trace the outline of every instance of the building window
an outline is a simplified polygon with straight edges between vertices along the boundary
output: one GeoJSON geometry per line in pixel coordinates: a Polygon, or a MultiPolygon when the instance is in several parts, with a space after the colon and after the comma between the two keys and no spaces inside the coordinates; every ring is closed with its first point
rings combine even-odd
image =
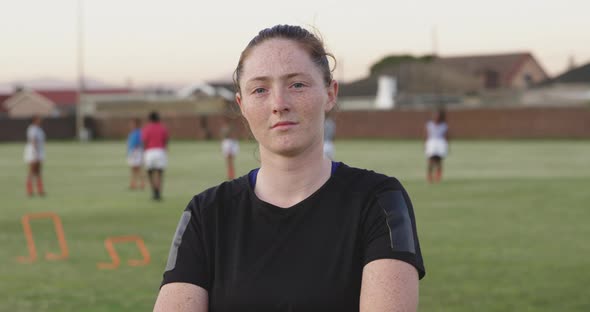
{"type": "Polygon", "coordinates": [[[528,74],[530,73],[525,73],[523,79],[524,77],[524,84],[527,88],[533,85],[534,82],[533,79],[532,75],[528,74]]]}
{"type": "Polygon", "coordinates": [[[498,72],[491,70],[486,70],[485,73],[485,88],[488,89],[497,89],[499,86],[499,76],[498,72]]]}

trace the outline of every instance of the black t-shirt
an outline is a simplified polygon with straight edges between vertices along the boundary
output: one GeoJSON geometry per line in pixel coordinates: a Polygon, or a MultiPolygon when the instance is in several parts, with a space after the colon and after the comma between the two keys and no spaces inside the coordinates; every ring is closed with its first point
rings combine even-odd
{"type": "Polygon", "coordinates": [[[308,198],[289,208],[281,208],[260,200],[255,194],[247,176],[223,183],[196,196],[190,201],[181,218],[174,237],[162,284],[181,282],[196,284],[209,292],[209,311],[358,311],[363,265],[377,259],[398,259],[414,265],[421,279],[425,274],[412,205],[406,192],[398,180],[371,171],[353,168],[342,163],[326,183],[308,198]]]}

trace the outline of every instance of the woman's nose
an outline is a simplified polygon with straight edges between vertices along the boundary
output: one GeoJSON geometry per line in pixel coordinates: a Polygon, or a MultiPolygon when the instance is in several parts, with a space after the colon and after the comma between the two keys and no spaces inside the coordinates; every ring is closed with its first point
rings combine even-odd
{"type": "Polygon", "coordinates": [[[274,93],[273,100],[272,109],[273,107],[273,113],[277,113],[285,111],[289,111],[290,107],[290,104],[286,94],[284,91],[279,90],[274,93]]]}

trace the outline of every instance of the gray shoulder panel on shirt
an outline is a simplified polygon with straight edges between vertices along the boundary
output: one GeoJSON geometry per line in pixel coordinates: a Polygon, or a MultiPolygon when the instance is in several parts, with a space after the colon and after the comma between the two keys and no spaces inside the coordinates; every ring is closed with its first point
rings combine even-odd
{"type": "Polygon", "coordinates": [[[172,271],[175,267],[178,253],[178,249],[182,241],[182,238],[191,218],[191,211],[184,211],[178,224],[170,249],[165,271],[172,271]]]}
{"type": "Polygon", "coordinates": [[[401,191],[397,190],[395,191],[388,191],[383,193],[378,196],[378,204],[384,212],[386,216],[387,225],[389,230],[392,251],[416,253],[414,241],[414,236],[412,224],[409,214],[408,207],[401,191]]]}

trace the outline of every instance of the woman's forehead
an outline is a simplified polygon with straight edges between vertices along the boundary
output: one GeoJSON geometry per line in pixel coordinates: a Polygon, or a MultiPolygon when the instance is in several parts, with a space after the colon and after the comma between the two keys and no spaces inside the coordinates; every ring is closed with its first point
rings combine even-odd
{"type": "Polygon", "coordinates": [[[312,61],[308,52],[296,42],[288,39],[269,39],[254,47],[244,60],[243,69],[243,76],[246,81],[251,77],[268,76],[281,76],[287,73],[308,73],[314,70],[316,66],[312,61]]]}

